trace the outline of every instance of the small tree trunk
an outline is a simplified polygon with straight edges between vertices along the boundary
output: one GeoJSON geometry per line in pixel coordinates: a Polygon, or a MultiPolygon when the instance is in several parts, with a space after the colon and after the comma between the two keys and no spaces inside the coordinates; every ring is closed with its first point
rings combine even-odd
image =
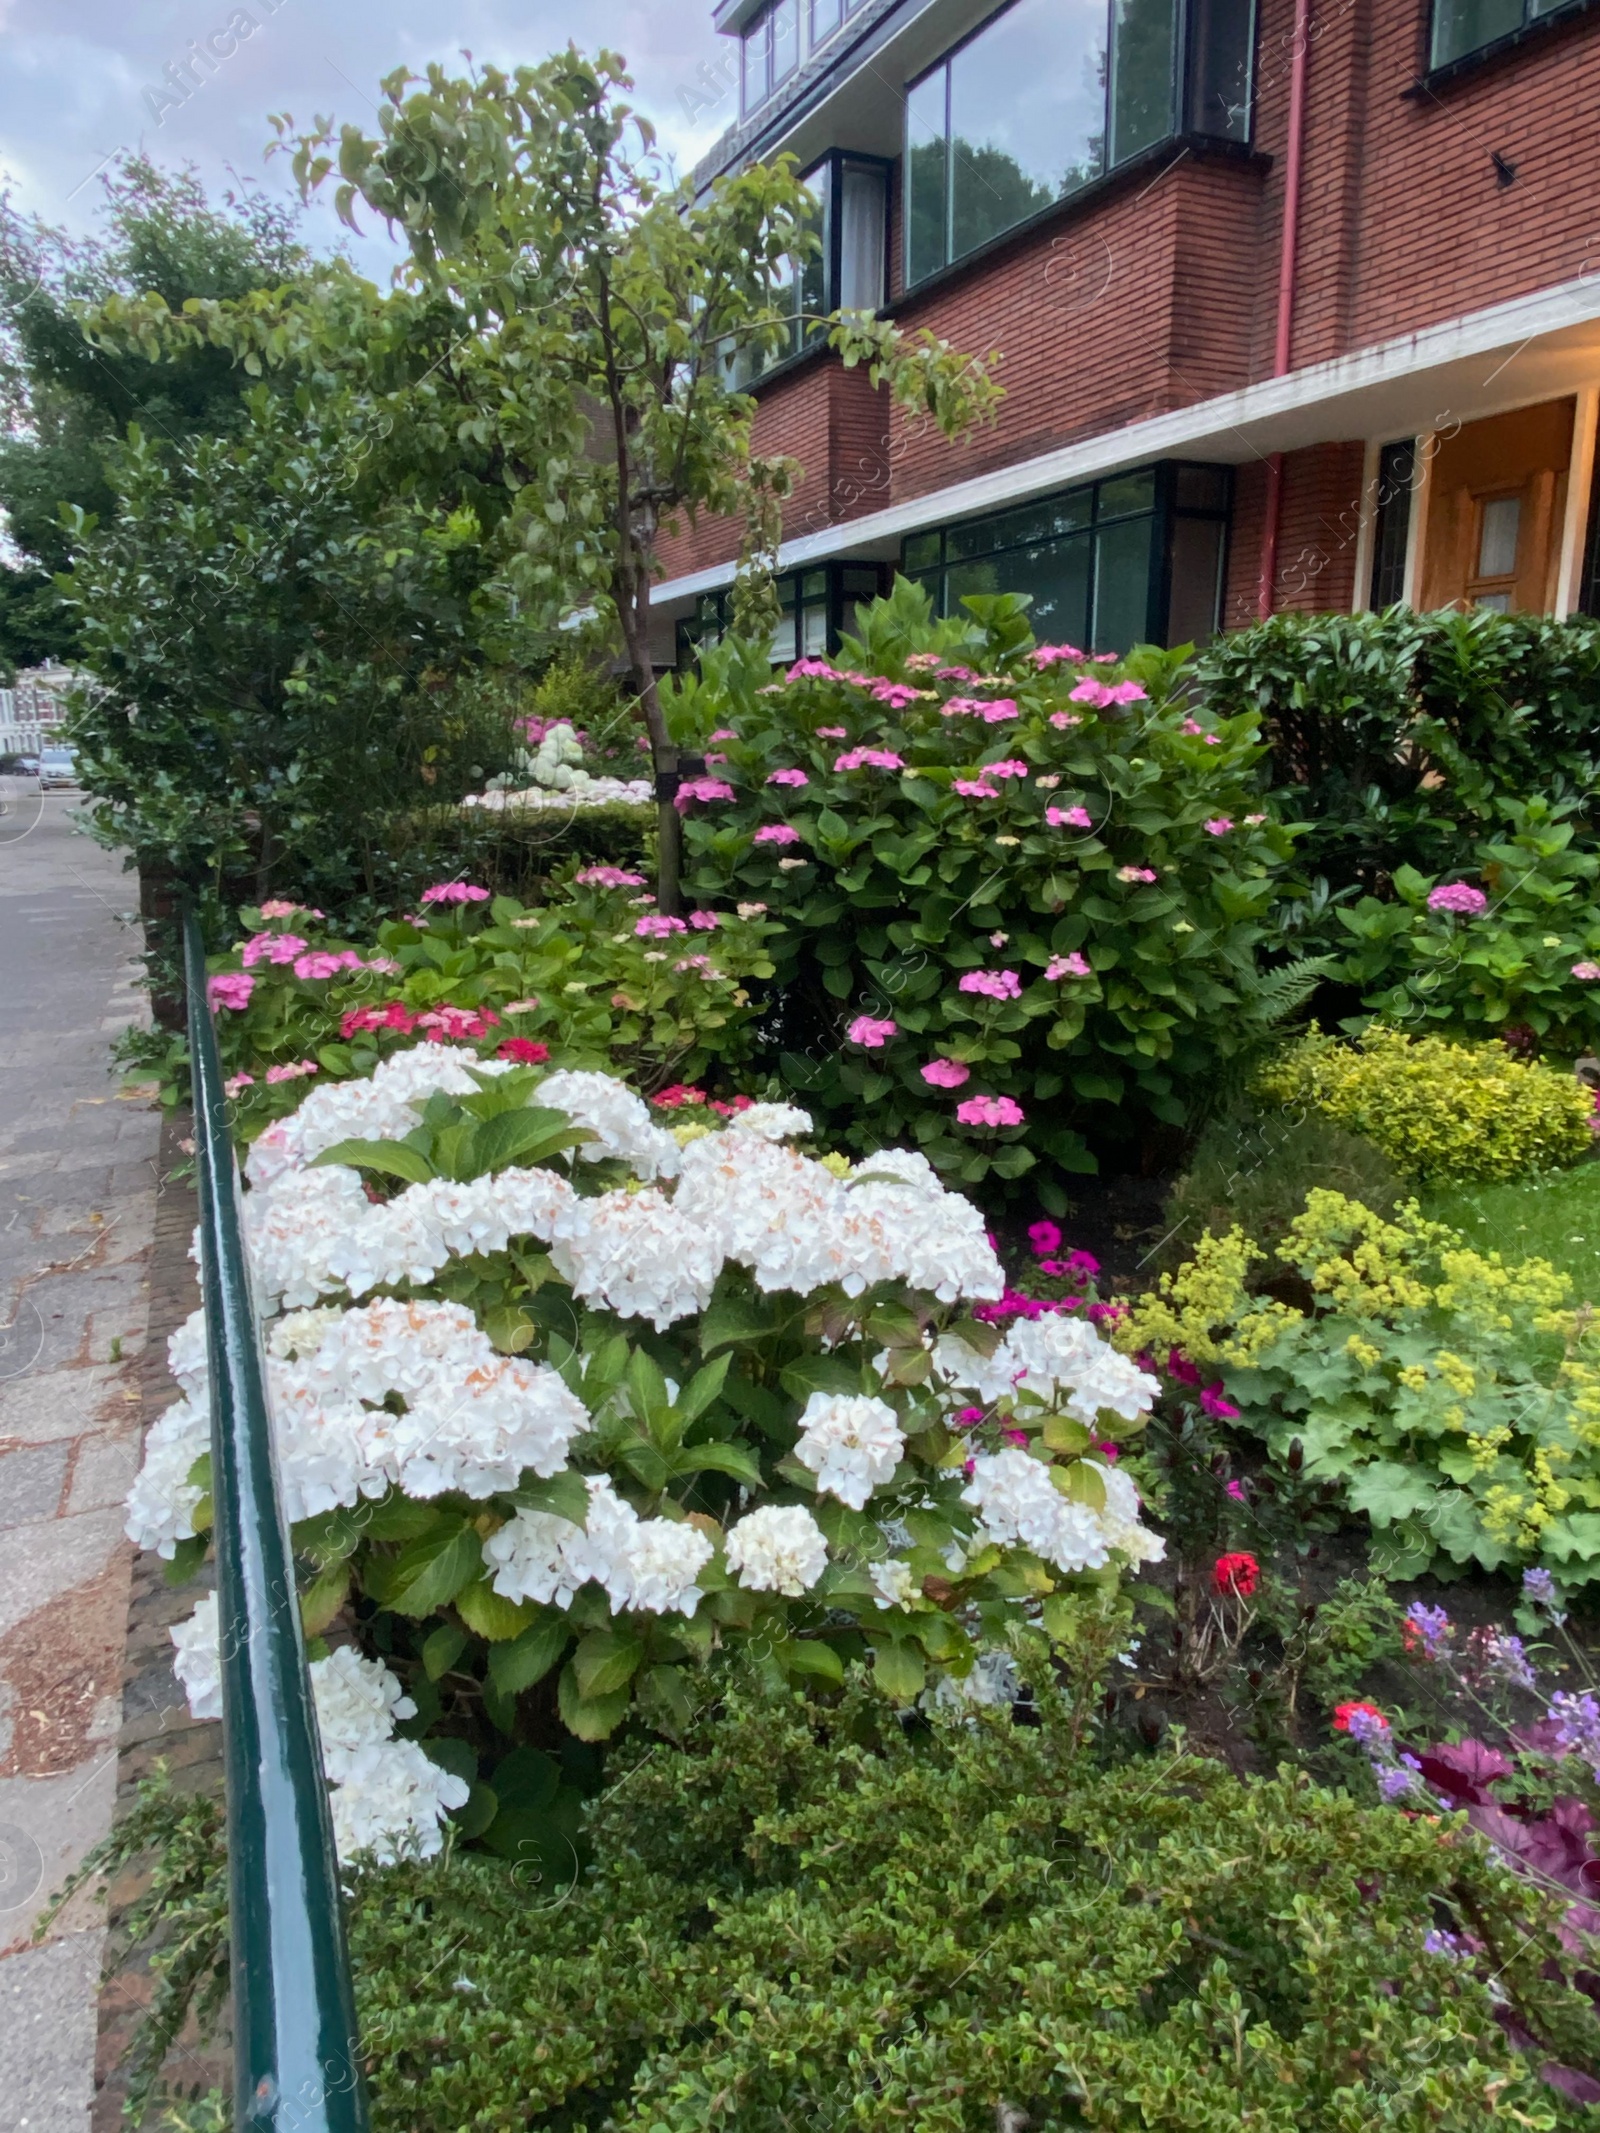
{"type": "Polygon", "coordinates": [[[678,916],[681,897],[681,817],[675,805],[678,755],[667,733],[649,645],[649,570],[639,569],[631,596],[617,603],[631,668],[631,685],[647,726],[658,795],[658,910],[667,915],[678,916]]]}

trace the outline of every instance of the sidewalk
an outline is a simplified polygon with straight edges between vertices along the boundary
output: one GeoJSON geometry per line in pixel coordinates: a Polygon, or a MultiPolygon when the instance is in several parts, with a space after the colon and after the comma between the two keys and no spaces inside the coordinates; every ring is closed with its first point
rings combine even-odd
{"type": "Polygon", "coordinates": [[[19,2133],[85,2133],[90,2117],[103,1921],[91,1898],[78,1898],[36,1949],[30,1933],[52,1890],[111,1825],[132,1553],[121,1535],[121,1503],[138,1460],[138,1360],[145,1337],[159,1123],[153,1104],[121,1094],[106,1065],[109,1039],[140,1014],[134,930],[118,918],[135,900],[131,876],[68,825],[76,795],[45,796],[21,780],[0,780],[0,1222],[0,2091],[3,2123],[19,2133]]]}

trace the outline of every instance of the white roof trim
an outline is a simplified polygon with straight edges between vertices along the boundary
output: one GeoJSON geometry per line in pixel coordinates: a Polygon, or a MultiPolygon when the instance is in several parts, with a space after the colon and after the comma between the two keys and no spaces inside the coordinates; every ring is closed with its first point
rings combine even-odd
{"type": "MultiPolygon", "coordinates": [[[[1353,353],[1112,430],[783,543],[777,568],[784,572],[844,554],[872,552],[921,529],[1017,503],[1123,467],[1179,453],[1234,464],[1271,451],[1375,434],[1380,427],[1404,435],[1402,420],[1376,421],[1388,389],[1418,383],[1437,373],[1449,392],[1416,413],[1415,433],[1574,389],[1564,373],[1576,355],[1589,382],[1600,381],[1599,346],[1590,334],[1537,353],[1568,358],[1554,383],[1547,363],[1528,363],[1519,378],[1509,367],[1536,342],[1600,323],[1600,276],[1587,275],[1353,353]],[[1349,425],[1330,430],[1326,418],[1346,401],[1349,425]],[[1501,357],[1480,377],[1484,358],[1501,357]]],[[[652,591],[653,606],[678,602],[731,584],[736,566],[731,561],[660,583],[652,591]]]]}

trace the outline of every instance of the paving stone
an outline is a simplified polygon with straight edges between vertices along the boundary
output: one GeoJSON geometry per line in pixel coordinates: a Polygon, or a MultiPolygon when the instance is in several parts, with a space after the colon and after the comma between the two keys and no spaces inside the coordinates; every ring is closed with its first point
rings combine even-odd
{"type": "Polygon", "coordinates": [[[73,1516],[60,1517],[11,1528],[0,1545],[0,1636],[52,1599],[91,1582],[116,1554],[125,1556],[129,1548],[122,1535],[121,1511],[105,1509],[73,1516]]]}
{"type": "Polygon", "coordinates": [[[29,1373],[0,1384],[0,1441],[13,1438],[28,1444],[84,1434],[100,1426],[108,1411],[133,1414],[138,1395],[130,1375],[114,1366],[87,1366],[29,1373]]]}
{"type": "Polygon", "coordinates": [[[40,1446],[34,1446],[0,1457],[0,1530],[37,1520],[51,1519],[59,1507],[69,1459],[69,1444],[60,1440],[40,1446]]]}
{"type": "Polygon", "coordinates": [[[94,1929],[9,1957],[0,1967],[0,2093],[5,2099],[5,2123],[17,2133],[86,2133],[92,2101],[95,2046],[95,1986],[104,1947],[104,1929],[94,1929]]]}
{"type": "MultiPolygon", "coordinates": [[[[82,1440],[72,1464],[67,1510],[74,1513],[124,1504],[140,1464],[140,1434],[134,1429],[117,1434],[107,1433],[82,1440]]],[[[0,1465],[0,1489],[3,1489],[4,1468],[0,1465]]]]}

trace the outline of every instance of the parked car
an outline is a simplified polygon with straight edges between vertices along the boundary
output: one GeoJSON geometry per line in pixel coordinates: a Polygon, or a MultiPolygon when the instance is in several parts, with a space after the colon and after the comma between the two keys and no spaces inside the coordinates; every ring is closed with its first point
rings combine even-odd
{"type": "Polygon", "coordinates": [[[39,775],[42,791],[58,787],[73,787],[77,784],[76,763],[76,749],[69,745],[63,744],[53,746],[47,745],[41,749],[39,761],[39,775]]]}
{"type": "Polygon", "coordinates": [[[9,752],[0,754],[0,775],[27,776],[38,776],[40,768],[39,755],[29,752],[9,752]]]}

